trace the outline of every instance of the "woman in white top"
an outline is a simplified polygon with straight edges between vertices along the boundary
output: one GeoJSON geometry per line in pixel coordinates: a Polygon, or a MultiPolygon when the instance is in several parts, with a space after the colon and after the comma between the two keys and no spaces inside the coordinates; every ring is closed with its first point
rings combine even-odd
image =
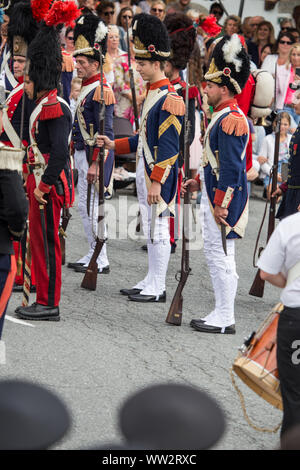
{"type": "MultiPolygon", "coordinates": [[[[264,179],[264,184],[266,188],[270,182],[270,174],[274,161],[275,139],[275,130],[279,117],[278,115],[274,121],[273,126],[274,132],[266,136],[263,141],[261,148],[259,152],[259,156],[257,159],[261,166],[261,175],[264,179]]],[[[281,182],[281,170],[282,164],[288,162],[289,154],[289,146],[291,138],[291,134],[288,133],[291,121],[291,118],[289,114],[285,112],[280,113],[281,118],[280,131],[279,161],[278,164],[278,181],[281,182]]]]}
{"type": "Polygon", "coordinates": [[[291,73],[291,65],[289,62],[289,55],[291,48],[295,41],[293,36],[288,32],[284,32],[279,34],[277,41],[277,53],[268,55],[262,64],[261,68],[268,71],[275,77],[276,74],[276,93],[274,107],[276,107],[276,110],[282,110],[284,107],[285,98],[287,93],[288,86],[291,73]]]}

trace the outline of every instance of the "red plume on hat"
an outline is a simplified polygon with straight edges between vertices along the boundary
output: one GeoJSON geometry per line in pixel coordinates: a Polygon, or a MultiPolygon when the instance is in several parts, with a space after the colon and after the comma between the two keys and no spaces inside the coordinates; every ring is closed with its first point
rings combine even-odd
{"type": "Polygon", "coordinates": [[[52,0],[32,0],[31,5],[32,11],[34,18],[38,21],[45,21],[47,26],[56,26],[62,24],[73,27],[75,26],[75,20],[79,17],[81,13],[76,4],[75,1],[71,0],[63,1],[59,0],[52,2],[52,0]]]}
{"type": "Polygon", "coordinates": [[[207,16],[200,15],[199,19],[196,22],[204,31],[206,33],[211,37],[213,37],[217,35],[221,32],[222,29],[217,23],[216,17],[211,14],[207,16]]]}

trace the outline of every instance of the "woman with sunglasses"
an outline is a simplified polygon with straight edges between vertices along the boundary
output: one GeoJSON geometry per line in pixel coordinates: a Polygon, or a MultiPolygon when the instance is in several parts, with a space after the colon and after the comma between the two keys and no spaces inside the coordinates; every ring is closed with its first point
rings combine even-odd
{"type": "Polygon", "coordinates": [[[166,7],[165,3],[161,0],[154,0],[151,5],[150,12],[150,14],[157,17],[162,21],[163,21],[166,15],[166,7]]]}
{"type": "Polygon", "coordinates": [[[279,34],[276,45],[276,53],[267,56],[261,66],[261,68],[271,73],[275,77],[276,75],[276,87],[274,101],[274,106],[276,110],[283,110],[290,80],[291,72],[291,65],[289,62],[289,54],[292,46],[295,42],[294,37],[288,32],[283,32],[279,34]]]}
{"type": "Polygon", "coordinates": [[[134,15],[132,7],[125,7],[120,10],[120,11],[118,15],[116,25],[117,25],[119,29],[120,39],[120,46],[122,50],[127,52],[128,50],[127,39],[127,28],[131,28],[132,20],[134,15]]]}

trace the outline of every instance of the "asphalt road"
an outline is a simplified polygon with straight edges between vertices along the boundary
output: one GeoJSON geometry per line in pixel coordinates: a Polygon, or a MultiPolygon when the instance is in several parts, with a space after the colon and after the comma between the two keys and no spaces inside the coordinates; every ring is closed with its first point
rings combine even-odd
{"type": "MultiPolygon", "coordinates": [[[[165,324],[165,318],[177,283],[174,277],[180,266],[181,252],[179,242],[176,254],[171,256],[167,279],[167,304],[144,304],[130,302],[118,293],[120,288],[133,286],[146,272],[147,255],[141,249],[143,241],[128,240],[124,234],[128,222],[134,228],[135,199],[130,191],[123,191],[107,203],[111,211],[116,210],[117,218],[116,229],[122,235],[120,240],[111,235],[107,245],[111,271],[109,275],[98,275],[97,291],[91,292],[80,288],[82,276],[64,266],[60,322],[28,322],[32,326],[6,321],[3,337],[6,343],[7,355],[6,365],[0,366],[0,378],[23,378],[44,384],[59,394],[66,402],[72,414],[73,422],[71,432],[54,448],[59,449],[74,449],[85,448],[96,443],[120,441],[122,437],[118,427],[118,410],[126,397],[145,385],[162,382],[177,382],[195,385],[208,392],[215,397],[223,408],[227,418],[227,430],[220,442],[216,445],[216,449],[274,449],[278,444],[279,434],[259,433],[251,428],[244,419],[239,401],[230,379],[229,370],[245,337],[258,327],[279,299],[279,292],[270,286],[266,285],[264,299],[258,299],[247,295],[256,271],[252,266],[252,258],[255,240],[265,203],[261,199],[251,198],[249,223],[245,239],[237,242],[237,262],[239,281],[236,303],[236,335],[207,335],[192,330],[189,325],[191,318],[203,316],[212,310],[213,302],[212,288],[201,245],[201,238],[194,243],[190,261],[192,272],[184,291],[184,314],[182,327],[175,327],[165,324]],[[123,214],[127,195],[131,214],[127,221],[123,214]]],[[[273,427],[281,420],[281,413],[251,391],[239,381],[249,413],[258,425],[273,427]]],[[[71,209],[73,216],[68,228],[67,249],[67,261],[75,261],[88,250],[77,208],[71,209]]],[[[20,294],[13,294],[8,307],[8,315],[14,316],[14,310],[20,303],[20,294]]],[[[261,188],[255,187],[255,193],[261,194],[261,188]]],[[[265,232],[261,239],[265,242],[265,232]]]]}

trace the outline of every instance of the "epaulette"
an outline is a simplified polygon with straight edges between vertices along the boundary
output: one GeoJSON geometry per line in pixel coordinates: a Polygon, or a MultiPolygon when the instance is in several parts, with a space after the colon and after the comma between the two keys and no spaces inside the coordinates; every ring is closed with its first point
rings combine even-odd
{"type": "Polygon", "coordinates": [[[61,105],[57,98],[57,90],[54,90],[49,93],[47,102],[44,103],[42,107],[41,113],[39,115],[39,120],[44,121],[42,120],[47,120],[59,118],[59,117],[63,116],[63,113],[61,105]]]}
{"type": "Polygon", "coordinates": [[[65,51],[62,51],[62,60],[63,58],[62,65],[62,72],[73,72],[75,68],[75,65],[73,60],[73,56],[69,53],[65,51]]]}
{"type": "Polygon", "coordinates": [[[237,136],[242,136],[248,134],[249,128],[246,119],[244,115],[238,112],[236,105],[230,105],[231,112],[222,120],[221,125],[223,132],[229,135],[235,134],[237,136]]]}
{"type": "Polygon", "coordinates": [[[185,104],[183,98],[176,93],[172,91],[167,94],[167,95],[162,107],[162,111],[163,109],[171,114],[179,116],[183,116],[185,113],[185,104]]]}
{"type": "MultiPolygon", "coordinates": [[[[116,102],[113,90],[112,89],[108,84],[103,84],[103,92],[105,105],[110,106],[108,105],[115,104],[116,102]]],[[[101,87],[100,85],[96,87],[95,92],[93,96],[93,100],[99,102],[101,101],[101,87]]]]}

